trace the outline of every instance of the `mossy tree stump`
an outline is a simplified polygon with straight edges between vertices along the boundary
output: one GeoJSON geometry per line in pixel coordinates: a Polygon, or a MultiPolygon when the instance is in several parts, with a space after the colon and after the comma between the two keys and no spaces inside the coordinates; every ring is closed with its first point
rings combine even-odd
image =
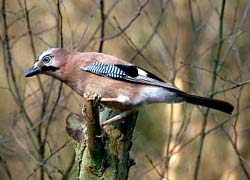
{"type": "Polygon", "coordinates": [[[109,118],[119,113],[119,112],[106,108],[101,114],[99,111],[99,102],[101,97],[94,93],[86,93],[84,96],[84,101],[85,113],[84,117],[75,114],[71,114],[67,117],[66,128],[69,135],[73,140],[76,154],[75,161],[75,178],[81,180],[91,180],[95,179],[110,180],[124,180],[128,178],[129,170],[132,165],[134,165],[134,161],[129,157],[129,153],[132,146],[132,139],[138,113],[137,111],[132,113],[128,116],[111,124],[101,127],[99,119],[104,117],[109,118]]]}

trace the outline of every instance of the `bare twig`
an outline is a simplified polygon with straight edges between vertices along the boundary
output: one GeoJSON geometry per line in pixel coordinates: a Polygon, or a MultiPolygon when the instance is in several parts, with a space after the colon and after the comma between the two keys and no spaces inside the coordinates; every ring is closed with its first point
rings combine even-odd
{"type": "Polygon", "coordinates": [[[59,45],[59,47],[63,48],[63,18],[61,10],[60,2],[61,1],[57,0],[57,3],[56,1],[58,15],[57,16],[58,20],[57,18],[57,45],[59,45]]]}
{"type": "MultiPolygon", "coordinates": [[[[247,179],[250,180],[250,173],[249,175],[248,170],[243,161],[242,155],[241,155],[237,146],[237,137],[238,139],[236,128],[235,130],[236,126],[234,128],[235,135],[235,139],[234,141],[228,132],[227,132],[223,126],[220,126],[220,127],[228,139],[234,150],[238,158],[240,166],[241,166],[241,168],[243,171],[247,179]]],[[[237,114],[236,119],[238,116],[237,114]]],[[[236,122],[235,124],[237,124],[236,122]]]]}
{"type": "Polygon", "coordinates": [[[170,179],[168,177],[162,176],[162,175],[154,164],[151,158],[147,155],[145,156],[150,163],[152,167],[158,175],[162,178],[170,179]]]}
{"type": "Polygon", "coordinates": [[[220,73],[214,72],[213,71],[208,69],[204,67],[199,66],[188,62],[181,61],[181,62],[183,65],[187,65],[194,68],[207,72],[211,74],[215,73],[216,76],[222,80],[231,84],[235,84],[233,85],[237,84],[235,82],[228,79],[227,79],[219,74],[220,73]]]}
{"type": "Polygon", "coordinates": [[[100,6],[101,22],[101,30],[100,39],[99,52],[102,52],[104,43],[105,39],[104,41],[105,27],[105,20],[104,5],[104,0],[100,0],[100,6]]]}
{"type": "MultiPolygon", "coordinates": [[[[213,73],[211,86],[210,91],[212,92],[214,91],[217,78],[216,74],[218,71],[220,60],[221,53],[223,42],[223,27],[224,13],[226,1],[224,0],[223,0],[221,5],[221,9],[219,23],[219,29],[218,36],[219,42],[215,59],[215,61],[213,73]]],[[[202,123],[201,132],[201,136],[199,142],[197,155],[195,163],[194,172],[193,180],[198,180],[198,176],[200,165],[203,147],[203,146],[205,139],[206,134],[205,133],[207,122],[209,111],[209,109],[207,109],[204,114],[202,123]]],[[[210,97],[212,97],[211,95],[210,97]]]]}
{"type": "MultiPolygon", "coordinates": [[[[28,32],[30,40],[30,45],[32,50],[34,61],[36,58],[36,54],[35,45],[33,37],[33,33],[31,28],[30,19],[29,12],[27,6],[27,0],[24,0],[24,6],[25,14],[27,25],[28,32]]],[[[40,88],[42,92],[43,94],[44,92],[44,90],[43,85],[39,76],[35,77],[37,78],[40,88]]]]}
{"type": "Polygon", "coordinates": [[[130,27],[137,18],[141,15],[142,11],[148,3],[151,0],[146,0],[139,8],[135,15],[128,21],[128,23],[117,32],[114,33],[104,38],[104,40],[109,40],[115,38],[119,36],[130,27]]]}
{"type": "MultiPolygon", "coordinates": [[[[133,48],[134,51],[138,53],[138,55],[140,55],[148,64],[149,65],[156,71],[161,73],[163,75],[158,67],[153,63],[142,53],[141,49],[137,47],[137,46],[133,41],[126,33],[127,32],[123,32],[121,35],[122,37],[131,48],[133,48]]],[[[116,17],[114,16],[113,18],[117,25],[117,28],[121,30],[122,30],[122,29],[116,17]]]]}
{"type": "Polygon", "coordinates": [[[0,157],[0,163],[3,168],[6,172],[7,173],[7,177],[11,180],[13,179],[11,173],[10,169],[7,162],[2,156],[1,154],[0,157]]]}
{"type": "Polygon", "coordinates": [[[215,95],[229,91],[237,88],[242,87],[246,85],[250,84],[250,80],[249,80],[242,82],[230,87],[224,89],[218,90],[212,93],[211,92],[211,96],[215,96],[215,95]]]}
{"type": "Polygon", "coordinates": [[[41,168],[53,157],[60,151],[66,147],[70,142],[70,140],[67,141],[60,147],[55,151],[54,152],[50,154],[50,156],[43,160],[39,165],[39,166],[34,169],[33,170],[26,178],[26,180],[30,179],[37,171],[41,168]]]}
{"type": "Polygon", "coordinates": [[[169,121],[169,127],[168,129],[169,135],[167,139],[166,146],[165,156],[170,158],[165,158],[164,164],[161,174],[161,178],[162,180],[166,173],[166,175],[168,180],[169,176],[169,164],[171,157],[170,155],[169,157],[170,150],[170,146],[172,142],[173,136],[173,123],[174,119],[173,115],[174,111],[173,104],[171,104],[170,116],[169,121]]]}
{"type": "MultiPolygon", "coordinates": [[[[151,41],[155,35],[157,31],[157,30],[161,24],[161,23],[164,19],[164,13],[165,13],[169,3],[169,1],[167,1],[163,7],[161,9],[159,17],[152,32],[148,38],[145,42],[143,46],[140,49],[141,52],[146,48],[151,41]]],[[[130,61],[133,62],[139,53],[137,50],[130,58],[130,61]]]]}
{"type": "MultiPolygon", "coordinates": [[[[98,26],[93,32],[89,39],[82,48],[80,48],[80,44],[81,44],[83,40],[86,35],[89,28],[91,22],[97,9],[98,9],[98,7],[97,5],[89,17],[88,22],[87,20],[87,25],[81,34],[79,40],[77,41],[75,47],[74,45],[74,49],[79,50],[79,49],[83,50],[94,40],[96,35],[101,27],[101,22],[98,26]]],[[[109,16],[109,15],[112,11],[118,4],[118,3],[122,1],[118,0],[115,0],[114,2],[107,11],[105,17],[104,17],[106,22],[106,20],[109,16]]]]}

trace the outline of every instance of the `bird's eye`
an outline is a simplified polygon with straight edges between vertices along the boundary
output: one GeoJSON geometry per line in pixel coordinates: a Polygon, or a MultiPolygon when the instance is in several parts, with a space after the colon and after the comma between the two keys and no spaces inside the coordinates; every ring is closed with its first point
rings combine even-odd
{"type": "Polygon", "coordinates": [[[42,60],[45,64],[49,63],[53,57],[53,55],[47,55],[43,57],[42,60]]]}

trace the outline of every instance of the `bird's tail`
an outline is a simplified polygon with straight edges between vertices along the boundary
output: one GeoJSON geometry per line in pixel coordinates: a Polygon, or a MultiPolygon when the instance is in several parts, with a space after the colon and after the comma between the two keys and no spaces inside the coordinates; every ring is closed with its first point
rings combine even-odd
{"type": "Polygon", "coordinates": [[[227,102],[210,98],[209,98],[198,96],[193,95],[185,93],[180,93],[182,94],[178,95],[184,98],[186,102],[197,105],[199,105],[214,109],[230,114],[231,114],[234,108],[233,105],[227,102]]]}

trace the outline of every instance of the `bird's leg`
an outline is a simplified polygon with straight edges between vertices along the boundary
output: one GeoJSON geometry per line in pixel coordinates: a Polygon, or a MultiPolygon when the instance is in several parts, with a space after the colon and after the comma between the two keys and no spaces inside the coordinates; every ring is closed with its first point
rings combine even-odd
{"type": "MultiPolygon", "coordinates": [[[[134,111],[132,110],[128,110],[123,112],[122,113],[115,116],[101,123],[101,125],[102,127],[116,121],[128,116],[129,115],[134,111]]],[[[108,102],[115,102],[124,103],[122,104],[126,103],[127,98],[122,96],[115,98],[101,98],[100,102],[102,103],[103,101],[103,103],[108,102]]]]}
{"type": "Polygon", "coordinates": [[[107,125],[111,123],[121,119],[128,116],[129,115],[133,112],[132,110],[128,110],[123,112],[122,113],[115,116],[109,119],[104,122],[101,123],[101,125],[102,127],[107,125]]]}
{"type": "Polygon", "coordinates": [[[101,98],[101,100],[99,101],[104,102],[118,102],[118,98],[101,98]]]}

